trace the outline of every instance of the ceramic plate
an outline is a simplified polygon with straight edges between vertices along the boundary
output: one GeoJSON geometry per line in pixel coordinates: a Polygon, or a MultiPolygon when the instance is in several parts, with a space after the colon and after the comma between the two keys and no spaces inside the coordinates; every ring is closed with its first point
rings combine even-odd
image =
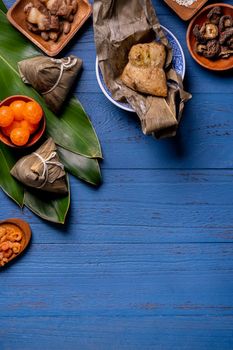
{"type": "MultiPolygon", "coordinates": [[[[185,59],[183,50],[177,38],[166,28],[162,26],[161,26],[163,29],[173,50],[173,59],[172,64],[177,73],[179,73],[182,77],[184,80],[185,70],[185,59]]],[[[105,84],[101,71],[98,64],[98,58],[96,58],[96,75],[98,83],[102,91],[107,98],[114,104],[120,108],[130,112],[134,112],[134,111],[131,106],[127,103],[120,102],[116,101],[112,98],[111,92],[110,92],[105,84]]]]}

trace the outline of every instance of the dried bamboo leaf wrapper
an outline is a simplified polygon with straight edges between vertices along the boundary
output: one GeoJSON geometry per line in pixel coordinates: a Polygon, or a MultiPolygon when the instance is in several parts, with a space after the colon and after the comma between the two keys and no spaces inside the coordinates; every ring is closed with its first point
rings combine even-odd
{"type": "Polygon", "coordinates": [[[71,56],[61,59],[55,59],[40,55],[35,57],[24,60],[18,63],[19,70],[21,78],[25,83],[29,84],[43,96],[48,107],[56,114],[60,111],[73,85],[82,66],[82,60],[75,56],[71,56]]]}
{"type": "Polygon", "coordinates": [[[106,85],[111,92],[114,99],[118,101],[127,101],[134,109],[138,115],[141,121],[142,129],[145,134],[153,134],[156,138],[174,136],[180,121],[182,115],[184,104],[187,100],[191,98],[190,94],[184,92],[182,80],[170,67],[172,59],[172,51],[167,39],[160,25],[154,9],[150,0],[94,0],[93,14],[95,39],[97,54],[101,71],[106,85]],[[129,88],[121,81],[120,77],[128,61],[128,54],[133,45],[140,43],[147,43],[158,40],[165,45],[167,52],[165,67],[167,69],[168,87],[168,96],[165,98],[142,94],[129,88]]]}
{"type": "Polygon", "coordinates": [[[66,179],[66,172],[64,171],[64,167],[61,163],[58,155],[56,146],[52,138],[49,138],[44,144],[33,153],[22,158],[15,164],[11,171],[11,175],[15,177],[19,181],[25,185],[31,187],[45,191],[60,194],[68,194],[68,189],[66,179]]]}

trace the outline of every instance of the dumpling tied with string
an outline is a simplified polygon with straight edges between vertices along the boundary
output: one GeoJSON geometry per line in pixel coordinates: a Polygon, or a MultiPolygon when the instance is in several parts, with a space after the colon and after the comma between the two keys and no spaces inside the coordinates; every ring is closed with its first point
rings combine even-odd
{"type": "Polygon", "coordinates": [[[29,84],[43,96],[48,107],[57,115],[61,109],[64,102],[73,85],[82,66],[82,60],[77,57],[72,55],[66,58],[58,59],[48,57],[40,55],[35,57],[24,60],[19,62],[18,65],[20,75],[24,83],[29,84]]]}
{"type": "Polygon", "coordinates": [[[57,149],[55,144],[52,138],[49,138],[43,145],[34,152],[29,155],[25,156],[18,161],[14,166],[11,171],[11,175],[15,177],[19,181],[25,185],[31,187],[44,191],[51,192],[59,194],[67,194],[68,190],[66,178],[66,173],[57,153],[57,149]]]}

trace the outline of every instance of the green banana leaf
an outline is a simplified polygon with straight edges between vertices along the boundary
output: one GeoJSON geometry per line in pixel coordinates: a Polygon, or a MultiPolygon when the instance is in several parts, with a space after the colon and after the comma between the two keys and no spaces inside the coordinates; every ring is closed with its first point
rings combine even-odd
{"type": "MultiPolygon", "coordinates": [[[[23,205],[27,206],[29,209],[39,216],[47,220],[54,222],[63,224],[70,205],[70,188],[68,195],[62,198],[56,198],[48,197],[48,195],[41,193],[28,189],[25,192],[24,186],[16,180],[10,175],[10,171],[13,166],[19,157],[14,156],[12,152],[4,145],[0,142],[0,186],[6,194],[14,200],[19,206],[23,207],[23,205]]],[[[69,183],[68,175],[67,177],[67,183],[69,183]]]]}
{"type": "Polygon", "coordinates": [[[42,97],[31,88],[24,84],[19,77],[17,63],[21,60],[40,54],[32,45],[29,41],[24,38],[21,34],[10,25],[4,13],[0,10],[0,48],[1,84],[4,83],[1,87],[0,100],[10,95],[17,94],[24,94],[30,96],[38,101],[43,107],[46,115],[47,123],[47,132],[55,141],[59,145],[75,153],[92,158],[101,158],[102,156],[99,141],[88,117],[77,100],[73,98],[69,101],[61,117],[56,117],[48,108],[45,104],[42,97]]]}
{"type": "Polygon", "coordinates": [[[4,1],[0,1],[0,10],[2,10],[5,14],[7,11],[7,9],[4,3],[2,2],[4,1]]]}
{"type": "MultiPolygon", "coordinates": [[[[95,185],[100,184],[101,178],[98,160],[93,158],[102,158],[100,145],[98,139],[89,119],[78,100],[72,98],[66,107],[62,115],[59,119],[48,109],[43,100],[32,88],[23,84],[19,76],[17,66],[18,61],[40,54],[28,41],[9,24],[3,12],[6,12],[6,8],[2,0],[0,0],[0,81],[1,85],[0,94],[0,100],[5,98],[10,95],[19,94],[24,94],[32,97],[38,101],[43,107],[46,115],[47,125],[47,134],[53,137],[59,148],[59,153],[67,171],[83,180],[95,185]]],[[[10,175],[10,170],[17,160],[14,152],[1,143],[0,146],[0,186],[15,202],[21,206],[25,205],[33,212],[39,216],[47,220],[58,223],[64,223],[70,204],[70,191],[66,197],[58,198],[52,198],[29,189],[24,189],[24,187],[10,175]]]]}
{"type": "Polygon", "coordinates": [[[13,166],[17,160],[17,159],[13,154],[5,145],[1,144],[0,145],[0,186],[3,190],[5,192],[20,206],[22,207],[23,205],[24,193],[23,185],[22,187],[19,182],[18,182],[10,175],[10,171],[13,166]]]}
{"type": "Polygon", "coordinates": [[[61,160],[67,170],[73,175],[93,185],[97,186],[101,184],[101,176],[99,164],[97,160],[95,159],[86,158],[74,153],[70,152],[63,148],[59,147],[58,148],[58,152],[61,160]]]}
{"type": "MultiPolygon", "coordinates": [[[[58,198],[52,198],[51,193],[48,200],[48,194],[40,192],[41,193],[35,193],[32,191],[25,190],[24,200],[24,204],[34,213],[42,218],[51,222],[63,224],[65,223],[65,219],[70,205],[70,195],[64,197],[58,198]]],[[[67,182],[69,187],[69,181],[67,175],[67,182]]],[[[69,192],[70,194],[70,187],[69,192]]]]}
{"type": "MultiPolygon", "coordinates": [[[[98,161],[94,159],[88,158],[78,155],[75,157],[73,152],[66,151],[65,150],[62,153],[66,155],[67,160],[66,165],[67,171],[69,171],[76,176],[93,184],[98,185],[100,181],[100,175],[97,170],[97,166],[96,164],[98,161]],[[72,160],[72,165],[70,169],[69,165],[69,161],[70,157],[72,160]],[[76,171],[74,171],[74,166],[76,167],[76,171]],[[79,171],[78,167],[81,166],[80,171],[79,171]]],[[[25,85],[14,71],[15,70],[9,70],[6,62],[0,59],[1,66],[0,73],[0,78],[1,86],[5,87],[0,89],[0,99],[4,99],[6,96],[19,94],[28,95],[32,96],[37,94],[31,88],[25,85]]],[[[51,133],[47,130],[48,134],[55,139],[62,139],[63,140],[71,134],[63,133],[64,129],[57,127],[57,123],[58,119],[50,112],[52,117],[52,122],[54,125],[53,129],[53,133],[51,133]]],[[[70,106],[74,109],[74,113],[68,118],[67,123],[71,123],[70,124],[71,129],[76,123],[76,119],[75,112],[78,108],[80,112],[79,112],[83,117],[83,122],[85,119],[85,113],[80,105],[76,106],[75,103],[76,103],[74,98],[70,106]]],[[[82,125],[81,120],[79,120],[79,124],[80,130],[83,125],[83,133],[85,133],[85,121],[82,125]]],[[[47,126],[50,120],[47,117],[47,126]]],[[[48,113],[45,114],[48,116],[48,113]]],[[[64,162],[64,156],[63,159],[64,162]]]]}

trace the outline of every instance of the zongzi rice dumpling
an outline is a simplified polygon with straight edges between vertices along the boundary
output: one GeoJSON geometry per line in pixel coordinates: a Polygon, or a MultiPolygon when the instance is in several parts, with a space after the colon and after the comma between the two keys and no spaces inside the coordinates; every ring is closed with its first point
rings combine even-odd
{"type": "Polygon", "coordinates": [[[66,194],[68,191],[66,180],[66,175],[63,164],[60,161],[57,152],[56,146],[52,138],[49,138],[43,145],[34,152],[20,159],[14,166],[11,171],[11,175],[15,177],[19,181],[25,185],[31,187],[45,191],[60,194],[66,194]]]}
{"type": "Polygon", "coordinates": [[[19,71],[21,77],[25,84],[29,84],[42,95],[49,108],[55,113],[59,113],[66,98],[71,89],[82,66],[82,60],[74,56],[70,56],[66,58],[56,59],[40,55],[35,57],[24,60],[18,63],[19,71]]]}
{"type": "Polygon", "coordinates": [[[156,42],[149,43],[133,45],[129,53],[129,61],[124,69],[121,79],[125,85],[134,90],[142,93],[165,97],[167,96],[167,84],[166,75],[164,69],[166,58],[166,49],[164,45],[160,43],[156,42]]]}

